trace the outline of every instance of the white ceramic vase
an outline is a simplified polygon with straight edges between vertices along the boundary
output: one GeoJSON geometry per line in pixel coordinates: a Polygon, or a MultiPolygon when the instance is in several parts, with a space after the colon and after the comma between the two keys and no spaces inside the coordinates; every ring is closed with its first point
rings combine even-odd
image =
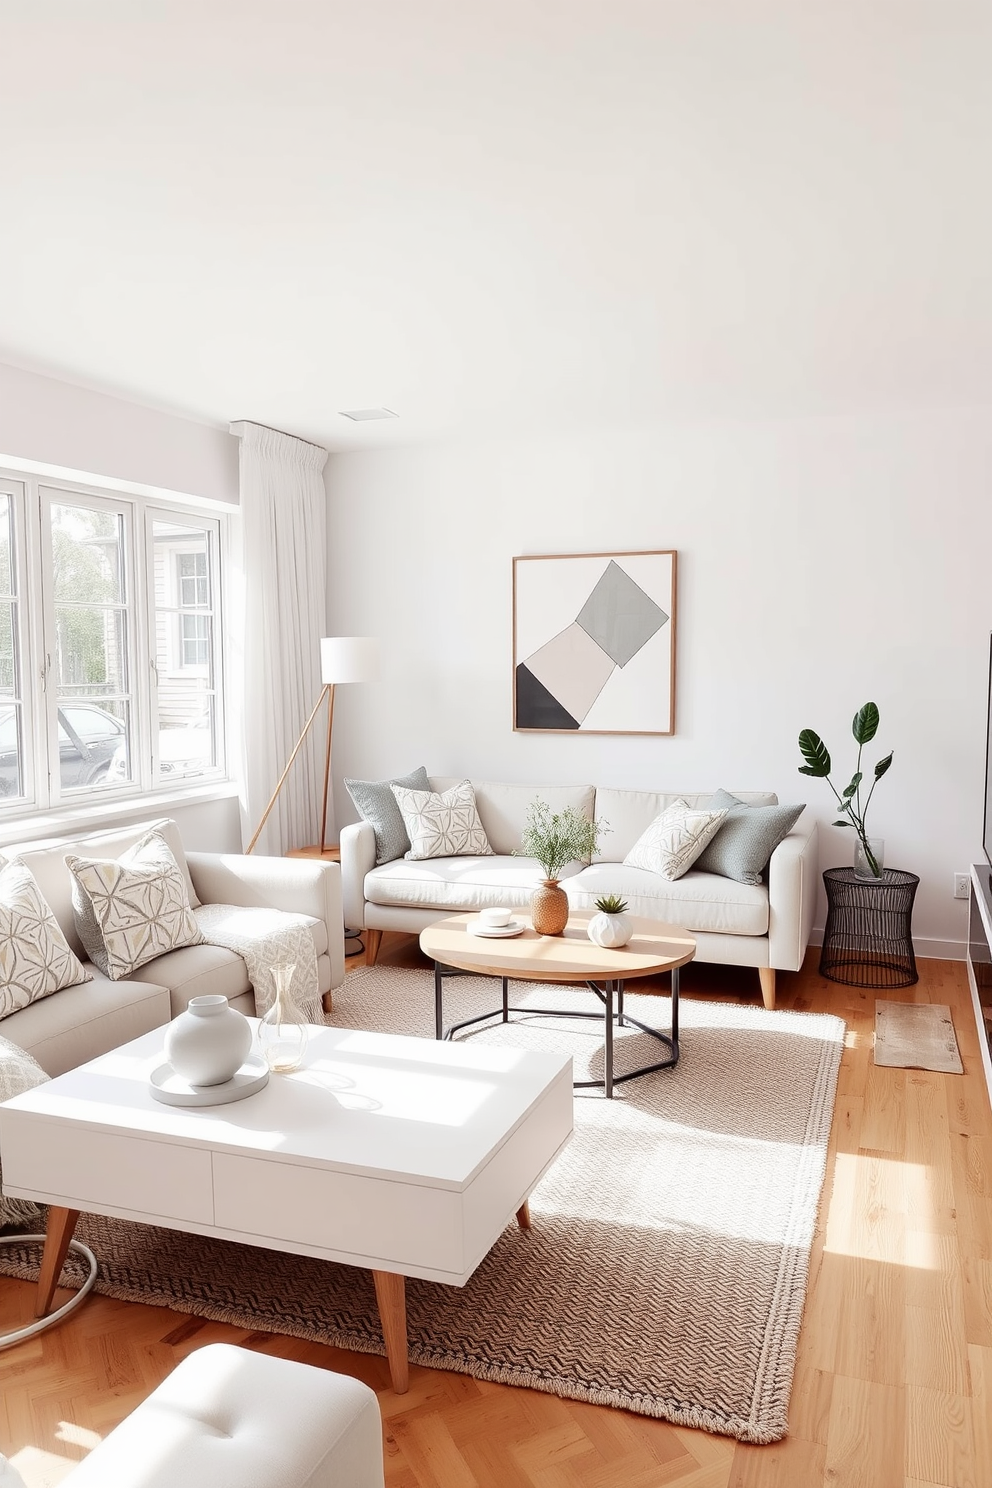
{"type": "Polygon", "coordinates": [[[629,917],[624,913],[609,914],[605,912],[599,912],[593,917],[588,926],[588,937],[595,944],[604,948],[619,948],[626,944],[632,936],[633,928],[629,917]]]}
{"type": "Polygon", "coordinates": [[[193,1086],[213,1086],[231,1080],[246,1058],[252,1045],[252,1028],[246,1017],[231,1006],[222,994],[192,997],[186,1011],[169,1024],[165,1036],[165,1055],[176,1074],[193,1086]]]}

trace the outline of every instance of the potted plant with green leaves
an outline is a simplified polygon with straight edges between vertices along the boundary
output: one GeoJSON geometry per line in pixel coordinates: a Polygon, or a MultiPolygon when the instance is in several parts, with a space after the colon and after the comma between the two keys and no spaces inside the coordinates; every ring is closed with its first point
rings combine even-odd
{"type": "Polygon", "coordinates": [[[863,747],[875,737],[879,723],[879,712],[875,702],[868,702],[859,709],[853,719],[852,732],[858,748],[855,772],[843,792],[839,792],[830,777],[832,759],[822,740],[813,730],[805,729],[799,734],[799,746],[806,763],[798,768],[801,774],[826,779],[836,798],[842,815],[833,825],[845,827],[854,826],[858,839],[855,852],[854,871],[858,877],[878,880],[884,875],[882,839],[867,837],[866,817],[875,787],[891,766],[893,755],[892,751],[876,763],[872,782],[862,805],[862,789],[864,778],[861,763],[863,747]]]}
{"type": "Polygon", "coordinates": [[[547,802],[537,798],[528,805],[521,845],[515,854],[536,859],[545,873],[542,887],[535,892],[531,902],[532,926],[539,935],[561,935],[567,922],[569,909],[567,896],[560,887],[560,876],[568,863],[589,861],[598,848],[600,837],[607,828],[606,822],[590,820],[569,805],[554,814],[547,802]]]}
{"type": "Polygon", "coordinates": [[[595,902],[598,913],[591,920],[586,931],[591,942],[603,948],[619,948],[628,943],[633,933],[633,926],[626,912],[628,906],[626,901],[616,894],[599,897],[595,902]]]}

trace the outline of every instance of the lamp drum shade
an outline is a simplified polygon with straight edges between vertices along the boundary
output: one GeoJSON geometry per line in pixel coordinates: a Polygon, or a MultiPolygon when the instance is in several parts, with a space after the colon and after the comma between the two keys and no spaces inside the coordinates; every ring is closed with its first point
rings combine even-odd
{"type": "Polygon", "coordinates": [[[327,637],[320,640],[321,679],[324,684],[334,684],[369,681],[376,675],[378,668],[378,643],[376,639],[364,637],[327,637]]]}

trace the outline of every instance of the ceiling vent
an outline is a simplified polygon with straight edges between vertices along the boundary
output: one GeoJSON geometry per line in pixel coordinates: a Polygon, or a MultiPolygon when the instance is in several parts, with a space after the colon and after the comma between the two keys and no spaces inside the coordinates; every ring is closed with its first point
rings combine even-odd
{"type": "Polygon", "coordinates": [[[368,421],[395,418],[399,416],[385,407],[368,408],[344,411],[340,411],[339,415],[355,421],[368,421]]]}

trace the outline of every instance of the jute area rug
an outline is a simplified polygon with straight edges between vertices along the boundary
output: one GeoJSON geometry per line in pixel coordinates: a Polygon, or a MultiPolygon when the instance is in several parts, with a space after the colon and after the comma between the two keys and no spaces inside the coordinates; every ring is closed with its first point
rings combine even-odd
{"type": "Polygon", "coordinates": [[[922,1069],[940,1072],[962,1074],[963,1068],[949,1005],[896,1003],[877,998],[875,1008],[874,1063],[878,1066],[922,1069]]]}
{"type": "MultiPolygon", "coordinates": [[[[761,1444],[783,1437],[844,1031],[838,1018],[683,1001],[682,1057],[678,1067],[619,1086],[611,1102],[599,1092],[576,1092],[574,1137],[531,1197],[533,1229],[526,1235],[511,1223],[464,1289],[410,1279],[407,1288],[411,1361],[625,1409],[761,1444]]],[[[275,1331],[366,1352],[384,1353],[370,1273],[358,1269],[86,1215],[76,1231],[100,1257],[98,1289],[116,1298],[160,1305],[253,1329],[275,1331]]],[[[335,1024],[431,1036],[433,1032],[433,979],[429,972],[385,967],[357,970],[335,997],[335,1024]]],[[[519,1012],[510,1025],[470,1035],[487,1041],[570,1049],[579,1075],[602,1073],[602,1027],[592,1020],[537,1020],[519,1012]]],[[[495,1005],[498,983],[460,976],[446,983],[445,1014],[449,1022],[495,1005]]],[[[510,993],[516,1005],[589,1007],[592,993],[516,983],[510,993]]],[[[633,1015],[667,1027],[669,1002],[660,996],[630,997],[633,1015]]],[[[37,1273],[37,1254],[24,1249],[4,1254],[0,1269],[26,1278],[37,1273]]],[[[640,1035],[619,1035],[615,1066],[644,1061],[640,1035]]]]}

